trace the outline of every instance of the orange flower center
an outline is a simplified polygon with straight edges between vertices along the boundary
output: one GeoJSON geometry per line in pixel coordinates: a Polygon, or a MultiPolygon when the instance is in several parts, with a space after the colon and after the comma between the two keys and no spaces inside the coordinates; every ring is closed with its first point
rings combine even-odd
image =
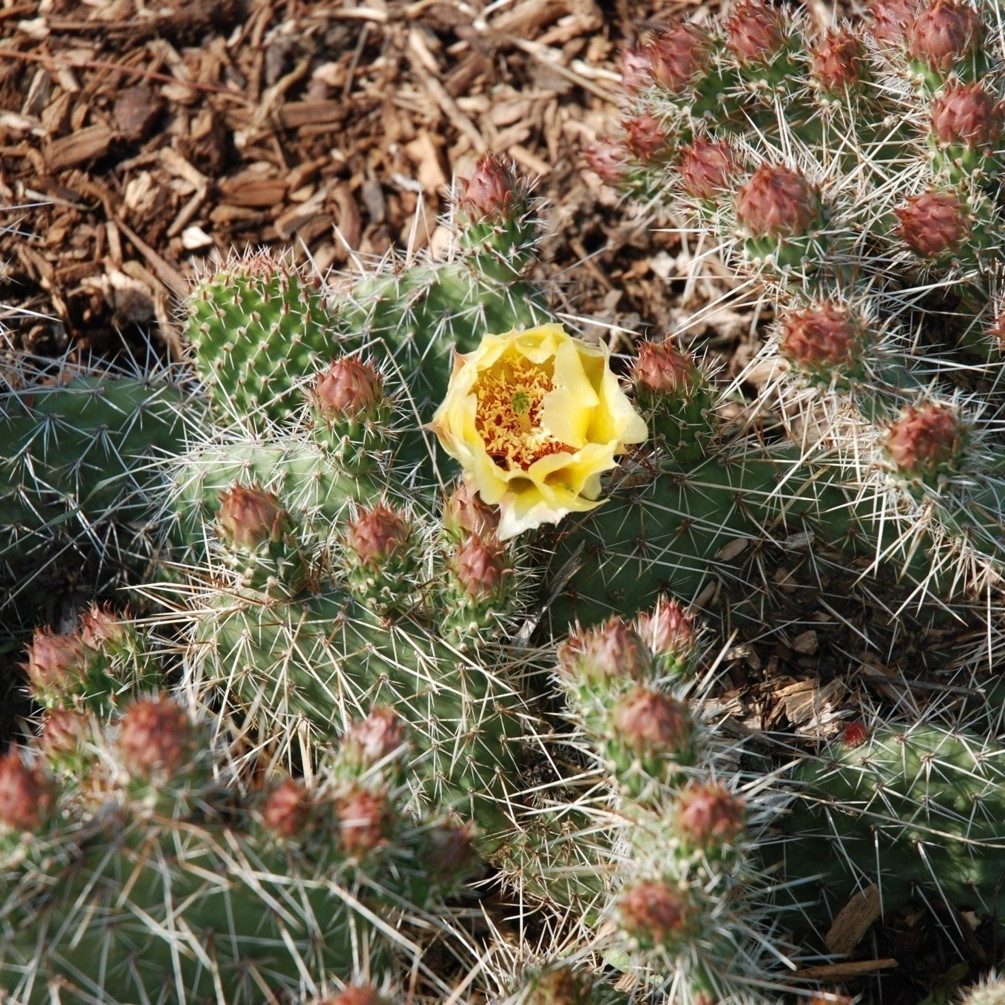
{"type": "Polygon", "coordinates": [[[526,470],[541,457],[565,451],[572,452],[572,448],[558,440],[542,425],[544,396],[553,388],[553,364],[551,360],[537,365],[519,353],[508,353],[480,375],[473,388],[477,403],[475,422],[477,431],[482,438],[486,451],[494,463],[505,470],[526,470]]]}

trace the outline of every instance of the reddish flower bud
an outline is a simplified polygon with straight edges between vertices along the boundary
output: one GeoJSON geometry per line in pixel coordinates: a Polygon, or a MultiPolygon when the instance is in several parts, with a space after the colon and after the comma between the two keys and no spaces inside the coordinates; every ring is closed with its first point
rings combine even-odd
{"type": "Polygon", "coordinates": [[[652,613],[644,612],[638,616],[639,634],[644,641],[658,655],[678,657],[687,655],[693,647],[696,634],[694,619],[675,600],[660,596],[652,613]]]}
{"type": "Polygon", "coordinates": [[[312,807],[312,799],[306,787],[301,783],[292,779],[285,779],[268,793],[262,806],[262,819],[265,826],[276,835],[285,839],[291,839],[301,834],[309,821],[312,807]]]}
{"type": "Polygon", "coordinates": [[[903,416],[891,425],[886,444],[887,450],[898,469],[907,474],[921,474],[934,472],[941,465],[951,463],[957,456],[962,446],[963,435],[959,418],[954,409],[947,404],[932,403],[908,408],[903,416]]]}
{"type": "Polygon", "coordinates": [[[561,965],[548,968],[534,977],[528,996],[524,999],[525,1005],[592,1005],[596,1000],[593,992],[594,982],[591,975],[578,971],[570,965],[561,965]]]}
{"type": "Polygon", "coordinates": [[[780,9],[762,0],[738,0],[726,21],[726,47],[743,63],[769,64],[785,43],[786,23],[784,15],[780,9]]]}
{"type": "Polygon", "coordinates": [[[385,795],[358,788],[352,790],[338,801],[336,808],[341,846],[349,857],[361,857],[378,846],[384,840],[389,824],[389,813],[385,795]]]}
{"type": "Polygon", "coordinates": [[[626,134],[625,142],[628,149],[642,162],[651,161],[667,151],[667,141],[661,121],[648,113],[625,119],[622,124],[626,134]]]}
{"type": "Polygon", "coordinates": [[[744,801],[717,784],[703,784],[692,782],[678,795],[675,806],[675,827],[686,844],[704,850],[711,850],[734,842],[744,830],[745,822],[744,801]]]}
{"type": "Polygon", "coordinates": [[[780,329],[780,346],[784,355],[798,365],[812,368],[821,365],[840,365],[853,363],[863,340],[860,326],[850,315],[848,310],[829,301],[825,301],[815,306],[804,310],[792,311],[785,315],[780,329]]]}
{"type": "Polygon", "coordinates": [[[823,39],[814,46],[811,53],[813,73],[817,81],[825,91],[840,91],[847,86],[853,85],[861,80],[864,66],[864,47],[861,37],[849,29],[845,28],[829,32],[823,39]]]}
{"type": "Polygon", "coordinates": [[[322,417],[331,421],[357,419],[372,413],[383,397],[383,382],[379,374],[371,364],[353,357],[345,357],[332,362],[326,370],[316,378],[311,391],[311,397],[315,407],[322,417]]]}
{"type": "Polygon", "coordinates": [[[451,567],[459,583],[467,595],[474,600],[483,600],[492,596],[503,581],[508,571],[504,546],[492,537],[485,538],[470,536],[458,549],[453,558],[451,567]]]}
{"type": "Polygon", "coordinates": [[[871,30],[873,37],[883,44],[899,47],[904,44],[910,27],[920,6],[920,0],[873,0],[868,9],[871,19],[871,30]]]}
{"type": "Polygon", "coordinates": [[[259,488],[237,485],[220,494],[220,507],[218,517],[219,532],[226,543],[240,549],[254,550],[266,542],[277,541],[281,538],[287,516],[286,512],[282,509],[276,496],[259,488]]]}
{"type": "Polygon", "coordinates": [[[390,1000],[380,994],[373,987],[360,985],[348,987],[335,996],[316,1003],[314,1005],[391,1005],[390,1000]]]}
{"type": "Polygon", "coordinates": [[[854,748],[864,745],[868,739],[868,733],[864,725],[858,721],[854,721],[846,724],[842,732],[842,741],[844,745],[850,748],[854,748]]]}
{"type": "Polygon", "coordinates": [[[753,237],[776,237],[807,235],[819,218],[820,202],[818,193],[802,173],[782,166],[764,165],[757,170],[747,184],[741,188],[737,198],[736,210],[739,221],[753,237]]]}
{"type": "Polygon", "coordinates": [[[899,234],[910,248],[920,256],[933,257],[958,251],[971,231],[971,219],[966,207],[953,192],[927,192],[920,195],[908,197],[904,205],[894,210],[900,222],[899,234]]]}
{"type": "Polygon", "coordinates": [[[649,655],[635,630],[618,617],[613,617],[603,624],[584,631],[571,634],[558,653],[560,668],[569,675],[602,681],[621,677],[634,678],[640,677],[649,663],[649,655]]]}
{"type": "Polygon", "coordinates": [[[646,88],[652,83],[650,54],[647,48],[639,47],[627,47],[620,52],[617,65],[623,87],[630,92],[637,92],[646,88]]]}
{"type": "Polygon", "coordinates": [[[934,0],[918,12],[910,26],[907,38],[907,50],[909,57],[940,71],[948,71],[956,61],[972,52],[983,36],[983,24],[977,11],[963,0],[934,0]]]}
{"type": "Polygon", "coordinates": [[[194,731],[187,713],[173,699],[166,697],[138,700],[128,706],[122,718],[117,747],[124,765],[133,777],[149,777],[156,772],[171,775],[188,761],[194,751],[195,741],[194,731]]]}
{"type": "Polygon", "coordinates": [[[713,199],[721,191],[731,186],[739,169],[739,165],[728,140],[713,141],[699,137],[681,150],[678,170],[684,191],[693,198],[707,200],[713,199]]]}
{"type": "Polygon", "coordinates": [[[669,944],[687,933],[691,925],[693,910],[684,893],[667,882],[659,881],[649,881],[637,884],[625,891],[619,903],[622,926],[628,933],[653,944],[669,944]]]}
{"type": "Polygon", "coordinates": [[[684,752],[689,747],[693,728],[692,718],[686,706],[666,694],[644,687],[636,687],[633,691],[621,698],[614,709],[613,724],[617,739],[625,745],[641,752],[646,752],[656,749],[674,753],[684,752]]]}
{"type": "Polygon", "coordinates": [[[649,58],[651,76],[657,84],[675,93],[679,93],[709,69],[711,54],[711,44],[707,34],[693,24],[681,23],[659,33],[645,50],[649,58]]]}
{"type": "Polygon", "coordinates": [[[41,697],[47,694],[59,694],[81,680],[87,672],[90,652],[79,634],[57,634],[48,629],[40,628],[35,630],[32,643],[26,648],[27,661],[22,664],[27,673],[36,697],[41,697]]]}
{"type": "Polygon", "coordinates": [[[362,564],[374,567],[378,566],[404,545],[409,536],[409,527],[403,516],[383,504],[379,504],[372,509],[361,511],[354,522],[349,526],[348,535],[349,546],[362,564]]]}
{"type": "Polygon", "coordinates": [[[59,757],[74,754],[88,733],[88,718],[77,712],[59,709],[54,709],[46,713],[42,726],[42,730],[38,739],[38,746],[46,757],[59,757]]]}
{"type": "Polygon", "coordinates": [[[81,635],[86,645],[96,650],[100,650],[107,644],[114,646],[123,643],[128,636],[128,630],[123,619],[113,612],[108,605],[93,603],[81,618],[81,635]]]}
{"type": "Polygon", "coordinates": [[[48,819],[55,800],[55,793],[50,780],[40,768],[26,764],[17,749],[12,749],[0,757],[0,828],[29,833],[37,831],[48,819]]]}
{"type": "Polygon", "coordinates": [[[455,879],[463,874],[472,858],[472,834],[470,828],[447,825],[441,825],[433,830],[430,835],[429,865],[433,874],[442,879],[455,879]]]}
{"type": "Polygon", "coordinates": [[[367,766],[378,763],[401,749],[405,743],[406,735],[405,723],[395,711],[388,707],[380,707],[372,710],[366,718],[350,727],[345,734],[344,744],[355,752],[362,763],[367,766]]]}
{"type": "Polygon", "coordinates": [[[634,370],[634,378],[637,387],[653,394],[664,395],[674,394],[691,386],[695,381],[696,369],[690,356],[678,348],[672,340],[667,339],[659,342],[647,340],[639,344],[634,370]]]}
{"type": "Polygon", "coordinates": [[[1005,105],[1001,102],[996,102],[991,94],[979,83],[949,86],[933,99],[931,111],[933,133],[940,144],[963,145],[973,150],[992,147],[997,142],[1005,125],[1005,105]]]}
{"type": "Polygon", "coordinates": [[[472,177],[462,180],[462,192],[459,203],[474,217],[494,221],[510,215],[518,202],[522,200],[523,192],[512,164],[506,158],[494,153],[485,153],[475,163],[472,177]]]}
{"type": "Polygon", "coordinates": [[[618,141],[606,136],[600,136],[595,143],[586,148],[584,156],[588,167],[598,175],[602,181],[612,185],[620,184],[626,175],[628,167],[628,154],[623,144],[618,141]]]}
{"type": "Polygon", "coordinates": [[[460,536],[474,535],[484,537],[488,537],[494,534],[498,527],[500,516],[498,506],[490,506],[483,502],[476,488],[468,480],[462,480],[454,488],[444,502],[442,518],[444,527],[448,533],[460,536]]]}

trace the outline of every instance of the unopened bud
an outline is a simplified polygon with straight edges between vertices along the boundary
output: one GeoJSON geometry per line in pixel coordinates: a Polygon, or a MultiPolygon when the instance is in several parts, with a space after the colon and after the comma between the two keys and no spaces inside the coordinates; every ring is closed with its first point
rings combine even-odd
{"type": "Polygon", "coordinates": [[[593,171],[605,182],[611,185],[618,185],[623,181],[627,173],[629,160],[627,150],[622,143],[608,136],[599,136],[596,142],[587,147],[584,154],[587,166],[593,171]]]}
{"type": "Polygon", "coordinates": [[[908,407],[903,416],[891,425],[886,444],[887,450],[898,469],[907,474],[924,474],[933,472],[943,465],[953,462],[961,450],[963,437],[960,420],[955,410],[947,404],[931,403],[926,405],[908,407]]]}
{"type": "Polygon", "coordinates": [[[621,924],[628,933],[651,945],[670,945],[688,934],[691,927],[693,909],[684,892],[664,881],[650,881],[637,884],[625,891],[619,902],[621,924]]]}
{"type": "Polygon", "coordinates": [[[637,387],[655,395],[671,395],[685,390],[694,384],[697,372],[693,361],[689,354],[681,350],[672,340],[667,339],[659,342],[646,340],[639,345],[634,368],[634,378],[637,387]]]}
{"type": "Polygon", "coordinates": [[[88,720],[86,716],[77,712],[61,709],[54,709],[46,713],[37,745],[47,758],[57,758],[73,754],[78,750],[88,731],[88,720]]]}
{"type": "Polygon", "coordinates": [[[810,368],[822,365],[846,365],[855,361],[861,346],[863,333],[859,325],[847,309],[828,300],[813,307],[787,313],[782,321],[780,333],[780,347],[785,356],[798,365],[810,368]]]}
{"type": "Polygon", "coordinates": [[[681,23],[660,32],[646,49],[649,59],[651,76],[657,84],[675,93],[680,93],[708,69],[711,57],[711,43],[707,34],[693,24],[681,23]]]}
{"type": "Polygon", "coordinates": [[[383,504],[378,504],[374,508],[361,511],[348,529],[348,545],[363,565],[373,567],[379,566],[405,544],[409,536],[409,526],[403,516],[383,504]]]}
{"type": "Polygon", "coordinates": [[[910,26],[907,38],[907,56],[943,73],[950,70],[955,62],[973,51],[983,37],[983,24],[977,11],[963,0],[933,0],[929,4],[919,10],[910,26]]]}
{"type": "Polygon", "coordinates": [[[713,141],[699,137],[681,150],[678,170],[684,191],[694,198],[705,201],[713,199],[722,191],[731,186],[739,169],[739,164],[729,143],[725,140],[713,141]]]}
{"type": "Polygon", "coordinates": [[[647,49],[639,47],[626,47],[620,54],[617,65],[623,87],[630,92],[637,92],[652,84],[650,55],[647,49]]]}
{"type": "Polygon", "coordinates": [[[467,480],[461,480],[447,497],[444,503],[442,517],[444,528],[448,534],[460,537],[471,535],[486,537],[493,535],[498,528],[500,513],[497,506],[490,506],[483,502],[477,488],[467,480]]]}
{"type": "Polygon", "coordinates": [[[769,64],[785,43],[786,23],[784,15],[780,9],[762,0],[738,0],[726,21],[726,46],[742,63],[769,64]]]}
{"type": "Polygon", "coordinates": [[[999,138],[1005,125],[1005,106],[979,83],[949,86],[933,99],[931,112],[933,133],[940,144],[949,145],[962,145],[972,150],[992,148],[999,138]]]}
{"type": "Polygon", "coordinates": [[[637,687],[618,701],[613,714],[613,728],[619,742],[630,748],[641,752],[664,751],[671,754],[679,754],[689,749],[693,730],[693,722],[689,711],[685,705],[668,695],[645,687],[637,687]]]}
{"type": "Polygon", "coordinates": [[[276,496],[259,488],[237,485],[220,494],[220,507],[218,517],[218,527],[223,540],[232,547],[254,551],[262,544],[280,540],[287,520],[287,512],[282,509],[276,496]]]}
{"type": "Polygon", "coordinates": [[[680,658],[689,654],[693,650],[696,634],[694,619],[676,600],[662,597],[657,600],[653,613],[645,612],[638,616],[639,634],[643,640],[657,655],[680,658]]]}
{"type": "Polygon", "coordinates": [[[458,549],[453,558],[451,566],[458,583],[471,600],[484,600],[490,598],[498,589],[503,582],[509,570],[504,547],[499,541],[492,537],[483,538],[471,535],[458,549]]]}
{"type": "Polygon", "coordinates": [[[838,92],[849,86],[856,84],[862,79],[864,64],[864,49],[861,37],[850,29],[844,28],[830,32],[812,48],[812,65],[814,77],[825,91],[838,92]]]}
{"type": "Polygon", "coordinates": [[[158,772],[169,776],[188,762],[194,750],[195,735],[188,713],[168,696],[134,701],[125,711],[120,726],[118,748],[123,764],[133,777],[148,778],[158,772]]]}
{"type": "Polygon", "coordinates": [[[619,617],[613,617],[603,624],[584,631],[573,633],[559,649],[559,664],[563,671],[570,676],[601,682],[619,679],[638,679],[643,675],[650,662],[649,654],[635,630],[619,617]]]}
{"type": "Polygon", "coordinates": [[[403,748],[406,737],[405,723],[395,711],[387,706],[373,709],[367,717],[351,726],[345,734],[344,744],[365,767],[381,762],[403,748]]]}
{"type": "Polygon", "coordinates": [[[26,649],[27,660],[21,665],[26,671],[36,697],[44,700],[45,696],[58,696],[83,679],[86,674],[91,652],[79,633],[57,634],[48,629],[35,629],[32,642],[26,649]]]}
{"type": "Polygon", "coordinates": [[[462,180],[462,192],[459,203],[474,217],[492,221],[497,221],[510,215],[515,211],[524,194],[512,164],[506,158],[494,153],[486,153],[479,157],[475,163],[473,172],[470,178],[462,180]]]}
{"type": "Polygon", "coordinates": [[[268,829],[281,838],[291,839],[301,834],[308,823],[313,805],[310,794],[303,784],[293,779],[285,779],[271,790],[267,795],[262,806],[262,821],[268,829]]]}
{"type": "Polygon", "coordinates": [[[855,748],[864,745],[868,739],[868,733],[864,724],[858,721],[854,721],[849,723],[843,728],[841,738],[844,745],[849,748],[855,748]]]}
{"type": "Polygon", "coordinates": [[[667,152],[667,140],[663,125],[657,118],[649,114],[643,114],[623,120],[622,125],[625,131],[625,145],[642,163],[653,161],[667,152]]]}
{"type": "Polygon", "coordinates": [[[379,374],[371,364],[354,357],[345,357],[332,362],[326,371],[320,374],[313,384],[311,398],[318,413],[325,419],[333,421],[358,419],[373,413],[383,398],[383,382],[379,374]]]}
{"type": "Polygon", "coordinates": [[[347,987],[336,995],[315,1003],[315,1005],[391,1005],[391,1001],[384,996],[371,986],[355,985],[347,987]]]}
{"type": "Polygon", "coordinates": [[[816,189],[801,172],[777,165],[764,165],[758,169],[738,194],[736,208],[738,220],[753,237],[778,237],[806,235],[819,220],[820,210],[820,198],[816,189]]]}
{"type": "Polygon", "coordinates": [[[27,833],[37,832],[49,817],[55,800],[55,794],[51,782],[40,768],[26,764],[18,750],[13,748],[0,757],[0,828],[27,833]]]}
{"type": "Polygon", "coordinates": [[[732,844],[745,829],[745,810],[743,800],[716,784],[703,784],[692,782],[677,796],[674,819],[676,828],[683,841],[689,846],[708,851],[732,844]]]}
{"type": "Polygon", "coordinates": [[[934,257],[959,251],[971,231],[971,218],[966,207],[955,193],[933,191],[906,198],[905,204],[894,210],[900,222],[899,232],[906,244],[917,254],[926,257],[934,257]]]}
{"type": "Polygon", "coordinates": [[[591,975],[576,969],[570,965],[551,966],[534,977],[528,995],[524,1000],[526,1005],[594,1005],[595,999],[593,992],[594,983],[591,975]]]}
{"type": "Polygon", "coordinates": [[[886,45],[899,47],[904,44],[910,27],[920,6],[920,0],[872,0],[869,9],[871,20],[871,32],[874,38],[886,45]]]}
{"type": "Polygon", "coordinates": [[[125,641],[130,633],[123,619],[112,611],[109,606],[93,603],[81,618],[81,636],[86,645],[98,651],[108,645],[115,646],[125,641]]]}
{"type": "Polygon", "coordinates": [[[361,857],[378,846],[384,840],[389,824],[389,814],[386,798],[383,793],[376,793],[360,787],[352,790],[338,801],[336,809],[341,847],[349,857],[361,857]]]}

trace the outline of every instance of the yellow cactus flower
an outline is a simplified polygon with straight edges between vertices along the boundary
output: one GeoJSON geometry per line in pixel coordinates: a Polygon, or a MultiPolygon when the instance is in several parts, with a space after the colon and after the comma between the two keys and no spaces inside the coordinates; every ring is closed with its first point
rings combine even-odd
{"type": "Polygon", "coordinates": [[[460,463],[484,502],[500,506],[499,538],[506,539],[549,522],[557,522],[568,513],[586,511],[600,505],[601,474],[617,465],[615,458],[627,445],[643,442],[648,434],[646,423],[634,409],[609,366],[609,352],[605,346],[591,346],[569,335],[560,324],[547,324],[535,328],[484,337],[475,351],[457,357],[447,393],[431,424],[444,449],[460,463]]]}

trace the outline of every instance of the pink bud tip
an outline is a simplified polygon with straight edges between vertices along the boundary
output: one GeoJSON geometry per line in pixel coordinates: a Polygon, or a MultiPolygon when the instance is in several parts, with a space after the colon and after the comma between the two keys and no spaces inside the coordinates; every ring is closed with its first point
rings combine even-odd
{"type": "Polygon", "coordinates": [[[491,597],[503,581],[508,571],[504,546],[492,537],[485,538],[470,536],[458,549],[453,559],[452,567],[459,583],[467,595],[474,600],[482,600],[491,597]]]}
{"type": "Polygon", "coordinates": [[[380,707],[372,710],[366,718],[352,725],[346,733],[344,743],[355,751],[365,766],[378,763],[401,749],[405,743],[406,733],[405,723],[395,711],[388,707],[380,707]]]}
{"type": "Polygon", "coordinates": [[[813,73],[817,81],[825,91],[839,91],[861,80],[864,64],[864,49],[861,37],[848,28],[831,31],[813,47],[811,55],[813,73]]]}
{"type": "Polygon", "coordinates": [[[220,494],[220,507],[218,517],[219,533],[228,544],[237,548],[254,550],[266,542],[277,541],[281,538],[287,515],[280,505],[276,496],[259,488],[237,485],[220,494]]]}
{"type": "Polygon", "coordinates": [[[614,710],[613,723],[618,740],[627,746],[643,752],[661,750],[670,753],[681,753],[689,748],[693,727],[692,719],[686,706],[666,694],[644,687],[636,687],[633,691],[621,698],[614,710]]]}
{"type": "Polygon", "coordinates": [[[971,219],[966,207],[955,193],[930,191],[907,199],[895,212],[900,222],[899,233],[907,245],[917,254],[924,257],[933,257],[958,251],[971,231],[971,219]]]}
{"type": "Polygon", "coordinates": [[[643,163],[652,161],[667,151],[667,141],[663,126],[659,119],[649,114],[644,114],[624,120],[622,124],[625,131],[625,142],[628,149],[643,163]]]}
{"type": "Polygon", "coordinates": [[[370,986],[355,985],[347,987],[342,991],[334,996],[315,1003],[315,1005],[390,1005],[389,999],[378,993],[376,989],[370,986]]]}
{"type": "Polygon", "coordinates": [[[828,300],[805,310],[792,311],[786,314],[781,324],[780,339],[781,349],[785,356],[796,364],[808,367],[848,364],[855,360],[862,340],[862,331],[847,309],[828,300]]]}
{"type": "Polygon", "coordinates": [[[308,823],[313,805],[310,795],[303,784],[293,779],[285,779],[268,793],[262,806],[262,820],[267,828],[281,838],[291,839],[301,834],[308,823]]]}
{"type": "Polygon", "coordinates": [[[868,733],[864,724],[858,721],[854,721],[846,724],[842,732],[842,741],[845,746],[851,748],[855,748],[864,745],[868,739],[868,733]]]}
{"type": "Polygon", "coordinates": [[[869,9],[871,21],[871,33],[877,40],[885,45],[899,47],[904,44],[907,34],[920,6],[920,0],[872,0],[869,9]]]}
{"type": "Polygon", "coordinates": [[[619,185],[624,179],[627,172],[629,160],[628,153],[624,145],[618,141],[606,136],[600,136],[595,143],[586,148],[584,155],[588,168],[594,172],[606,183],[612,185],[619,185]]]}
{"type": "Polygon", "coordinates": [[[115,645],[124,641],[127,636],[127,628],[122,618],[111,610],[110,606],[93,603],[81,618],[81,635],[85,644],[96,650],[100,650],[107,644],[115,645]]]}
{"type": "Polygon", "coordinates": [[[696,376],[696,369],[690,355],[680,349],[670,339],[657,342],[646,340],[639,345],[634,370],[634,378],[637,386],[653,394],[668,395],[684,390],[693,384],[696,376]]]}
{"type": "Polygon", "coordinates": [[[931,111],[932,131],[940,144],[953,145],[963,145],[974,150],[993,147],[1005,126],[1005,105],[997,100],[979,83],[950,85],[933,99],[931,111]]]}
{"type": "Polygon", "coordinates": [[[686,656],[693,648],[696,635],[694,618],[673,599],[660,597],[652,613],[646,612],[640,614],[638,620],[640,637],[659,655],[678,657],[686,656]]]}
{"type": "Polygon", "coordinates": [[[447,497],[444,503],[442,519],[445,530],[450,534],[488,537],[494,534],[498,527],[500,516],[498,506],[490,506],[483,502],[476,488],[468,480],[461,480],[447,497]]]}
{"type": "Polygon", "coordinates": [[[51,782],[41,769],[26,764],[17,749],[12,749],[0,757],[0,827],[26,833],[37,832],[48,818],[55,801],[55,795],[51,782]]]}
{"type": "Polygon", "coordinates": [[[192,754],[195,740],[193,727],[186,712],[172,698],[161,697],[135,701],[127,708],[122,718],[118,742],[118,749],[124,765],[132,776],[147,778],[156,772],[170,775],[185,763],[192,754]]]}
{"type": "Polygon", "coordinates": [[[524,195],[513,166],[509,160],[495,153],[485,153],[476,161],[471,177],[462,181],[461,206],[467,209],[472,216],[494,221],[510,215],[524,195]]]}
{"type": "Polygon", "coordinates": [[[710,200],[732,184],[739,169],[739,164],[730,145],[726,140],[714,141],[699,137],[681,150],[678,170],[684,191],[695,199],[710,200]]]}
{"type": "Polygon", "coordinates": [[[353,357],[345,357],[331,363],[328,368],[315,380],[311,394],[314,405],[321,416],[329,420],[358,419],[371,412],[383,397],[383,382],[379,374],[371,364],[353,357]]]}
{"type": "Polygon", "coordinates": [[[81,680],[87,672],[90,651],[79,634],[57,634],[48,629],[35,629],[32,642],[26,649],[27,660],[22,664],[37,696],[61,692],[81,680]]]}
{"type": "Polygon", "coordinates": [[[349,857],[361,857],[378,846],[384,839],[389,823],[389,813],[385,795],[356,787],[338,801],[336,809],[341,847],[349,857]]]}
{"type": "Polygon", "coordinates": [[[633,93],[644,89],[652,83],[650,53],[646,47],[627,47],[621,51],[618,60],[617,67],[621,77],[621,83],[626,90],[633,93]]]}
{"type": "Polygon", "coordinates": [[[694,847],[708,850],[733,843],[745,829],[745,809],[743,800],[717,784],[703,784],[692,782],[677,797],[675,811],[675,821],[678,832],[686,843],[694,847]]]}
{"type": "Polygon", "coordinates": [[[779,8],[762,0],[738,0],[726,21],[726,46],[741,63],[765,64],[770,62],[784,44],[786,31],[786,18],[779,8]]]}
{"type": "Polygon", "coordinates": [[[711,57],[711,43],[707,34],[693,24],[681,23],[658,33],[646,49],[649,59],[651,76],[658,85],[674,93],[680,93],[708,69],[711,57]]]}
{"type": "Polygon", "coordinates": [[[737,198],[736,210],[739,221],[753,237],[778,237],[806,235],[818,220],[820,211],[819,194],[802,173],[782,166],[764,165],[757,170],[747,184],[741,188],[737,198]]]}
{"type": "Polygon", "coordinates": [[[362,564],[373,567],[378,566],[403,546],[409,535],[409,527],[403,516],[383,504],[379,504],[372,509],[361,511],[354,522],[349,526],[348,537],[349,545],[362,564]]]}
{"type": "Polygon", "coordinates": [[[891,425],[886,444],[888,452],[898,468],[907,474],[918,474],[931,473],[944,464],[951,463],[957,456],[962,446],[962,431],[959,418],[954,409],[946,404],[933,403],[919,406],[910,406],[901,418],[891,425]]]}
{"type": "Polygon", "coordinates": [[[78,750],[81,742],[87,735],[88,725],[87,717],[77,712],[59,709],[54,709],[46,713],[38,743],[41,750],[48,757],[58,757],[72,754],[78,750]]]}
{"type": "Polygon", "coordinates": [[[655,944],[670,943],[687,934],[692,920],[692,907],[683,892],[662,880],[638,883],[624,892],[619,903],[621,921],[624,928],[631,934],[655,944]]]}
{"type": "Polygon", "coordinates": [[[907,39],[907,50],[909,57],[940,71],[948,71],[957,60],[972,52],[983,36],[983,24],[977,11],[963,0],[934,0],[919,10],[910,27],[907,39]]]}
{"type": "Polygon", "coordinates": [[[559,650],[558,656],[561,669],[570,676],[602,681],[620,678],[639,678],[649,664],[649,654],[635,630],[619,617],[613,617],[603,624],[584,631],[572,633],[559,650]]]}

